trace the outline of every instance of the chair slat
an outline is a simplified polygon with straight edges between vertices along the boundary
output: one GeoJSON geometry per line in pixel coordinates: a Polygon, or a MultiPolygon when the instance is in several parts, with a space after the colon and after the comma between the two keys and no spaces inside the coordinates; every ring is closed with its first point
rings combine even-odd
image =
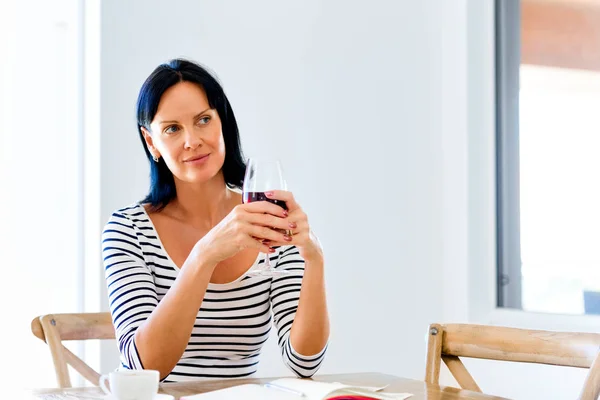
{"type": "Polygon", "coordinates": [[[591,366],[600,348],[600,335],[593,333],[580,333],[528,330],[513,328],[478,325],[458,324],[444,325],[444,340],[441,353],[463,357],[520,362],[587,368],[591,366]]]}

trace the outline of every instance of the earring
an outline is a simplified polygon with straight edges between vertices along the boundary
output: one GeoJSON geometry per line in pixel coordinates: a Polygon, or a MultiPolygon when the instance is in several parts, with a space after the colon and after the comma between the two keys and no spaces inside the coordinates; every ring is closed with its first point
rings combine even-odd
{"type": "Polygon", "coordinates": [[[159,157],[158,157],[154,155],[153,154],[153,159],[157,164],[159,161],[159,157]]]}

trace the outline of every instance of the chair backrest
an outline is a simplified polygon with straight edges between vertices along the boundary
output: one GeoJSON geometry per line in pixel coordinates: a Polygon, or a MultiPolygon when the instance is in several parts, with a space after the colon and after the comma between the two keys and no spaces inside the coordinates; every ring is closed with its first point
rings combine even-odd
{"type": "Polygon", "coordinates": [[[100,374],[93,369],[63,345],[62,340],[115,339],[115,334],[110,313],[53,314],[45,315],[32,319],[31,328],[34,335],[48,344],[54,364],[58,387],[63,388],[71,387],[71,383],[67,364],[71,365],[75,370],[94,385],[98,385],[100,374]]]}
{"type": "Polygon", "coordinates": [[[462,389],[482,392],[462,362],[459,357],[532,363],[585,368],[590,368],[578,400],[596,400],[600,392],[600,334],[592,333],[578,333],[543,331],[481,325],[461,324],[433,324],[429,326],[426,372],[425,380],[432,384],[439,384],[440,367],[442,359],[462,389]]]}

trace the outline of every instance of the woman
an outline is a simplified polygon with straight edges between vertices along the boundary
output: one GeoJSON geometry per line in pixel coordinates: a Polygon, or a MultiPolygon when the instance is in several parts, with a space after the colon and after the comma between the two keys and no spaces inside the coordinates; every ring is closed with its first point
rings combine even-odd
{"type": "Polygon", "coordinates": [[[173,60],[156,68],[141,87],[137,105],[137,116],[139,133],[151,166],[150,192],[142,202],[116,211],[107,223],[103,235],[103,257],[111,311],[123,367],[130,369],[153,369],[159,371],[162,381],[179,381],[201,378],[246,377],[256,372],[261,348],[268,337],[272,319],[276,328],[283,361],[297,376],[308,377],[314,374],[323,360],[329,335],[329,323],[325,295],[323,254],[317,240],[311,234],[306,216],[290,192],[275,191],[268,194],[272,199],[285,201],[289,211],[269,202],[243,203],[239,190],[243,181],[245,166],[241,152],[237,125],[231,106],[219,83],[202,67],[186,60],[173,60]],[[291,273],[278,277],[247,275],[248,270],[257,268],[266,257],[260,253],[267,253],[276,269],[288,269],[291,273]]]}

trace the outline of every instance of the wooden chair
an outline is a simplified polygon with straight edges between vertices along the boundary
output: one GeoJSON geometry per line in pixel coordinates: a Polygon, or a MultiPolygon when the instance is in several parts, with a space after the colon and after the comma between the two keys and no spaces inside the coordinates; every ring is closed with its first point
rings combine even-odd
{"type": "Polygon", "coordinates": [[[503,327],[463,324],[432,324],[429,328],[425,381],[432,384],[439,384],[440,367],[442,359],[462,389],[481,392],[481,390],[462,362],[459,357],[509,361],[576,367],[589,369],[584,385],[578,399],[583,400],[596,400],[600,392],[600,334],[592,333],[573,333],[530,330],[503,327]]]}
{"type": "Polygon", "coordinates": [[[110,313],[82,313],[80,314],[50,314],[34,318],[31,323],[31,328],[34,335],[48,344],[54,364],[58,386],[62,388],[71,388],[71,383],[67,363],[87,380],[97,386],[99,382],[100,374],[93,369],[63,345],[62,340],[116,339],[110,313]]]}

